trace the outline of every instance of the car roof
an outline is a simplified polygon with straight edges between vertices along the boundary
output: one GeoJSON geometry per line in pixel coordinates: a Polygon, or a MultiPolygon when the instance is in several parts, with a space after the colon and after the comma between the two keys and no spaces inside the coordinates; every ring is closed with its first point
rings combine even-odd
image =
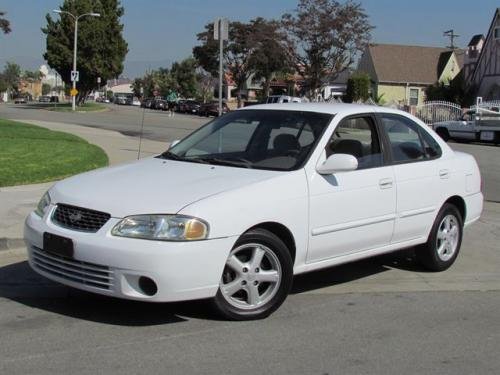
{"type": "Polygon", "coordinates": [[[386,107],[382,107],[374,105],[338,103],[308,103],[306,102],[298,103],[292,102],[294,103],[277,103],[253,105],[251,106],[241,108],[238,110],[262,110],[266,109],[271,110],[280,110],[303,111],[316,112],[321,113],[349,115],[351,114],[376,112],[393,113],[408,115],[406,112],[386,107]]]}

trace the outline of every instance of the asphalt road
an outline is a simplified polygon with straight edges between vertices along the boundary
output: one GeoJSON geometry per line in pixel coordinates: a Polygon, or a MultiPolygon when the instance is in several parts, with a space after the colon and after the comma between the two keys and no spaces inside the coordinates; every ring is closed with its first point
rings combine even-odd
{"type": "MultiPolygon", "coordinates": [[[[0,104],[0,118],[6,118],[22,120],[31,120],[48,121],[80,125],[118,131],[126,135],[138,136],[143,128],[143,136],[148,139],[167,142],[182,138],[210,120],[211,119],[193,115],[177,114],[170,118],[167,112],[158,111],[128,106],[107,105],[109,110],[104,112],[74,113],[54,112],[40,109],[40,105],[24,105],[0,104]]],[[[487,200],[496,202],[500,202],[500,147],[487,144],[465,144],[449,142],[450,146],[457,150],[467,152],[474,155],[479,164],[484,182],[484,192],[487,200]]]]}
{"type": "MultiPolygon", "coordinates": [[[[292,293],[279,310],[266,320],[240,323],[220,321],[211,312],[206,301],[171,304],[150,304],[100,297],[58,285],[36,275],[28,266],[23,251],[0,251],[0,374],[93,374],[97,373],[234,374],[473,374],[498,374],[500,366],[500,327],[498,315],[500,308],[500,250],[500,204],[487,202],[481,221],[466,229],[461,252],[453,267],[443,273],[427,273],[416,262],[411,249],[296,277],[292,293]]],[[[0,117],[72,123],[108,128],[121,127],[125,133],[137,126],[138,109],[125,107],[105,113],[69,114],[14,108],[0,104],[0,117]]],[[[149,136],[171,140],[194,129],[207,120],[181,114],[169,119],[164,113],[147,113],[145,123],[149,136]]],[[[476,155],[485,177],[487,194],[499,194],[498,149],[494,146],[451,144],[476,155]]]]}

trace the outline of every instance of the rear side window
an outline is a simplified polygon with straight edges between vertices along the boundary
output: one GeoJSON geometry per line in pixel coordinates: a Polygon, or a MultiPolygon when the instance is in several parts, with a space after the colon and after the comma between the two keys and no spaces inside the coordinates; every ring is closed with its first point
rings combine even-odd
{"type": "Polygon", "coordinates": [[[385,114],[381,115],[383,127],[385,130],[389,140],[391,148],[393,160],[395,162],[409,162],[422,160],[426,160],[426,153],[420,135],[419,125],[410,120],[405,117],[396,115],[385,114]]]}

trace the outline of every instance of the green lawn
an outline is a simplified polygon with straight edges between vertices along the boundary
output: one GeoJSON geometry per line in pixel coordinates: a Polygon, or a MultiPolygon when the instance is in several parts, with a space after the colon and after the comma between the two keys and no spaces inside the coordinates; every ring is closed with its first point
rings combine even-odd
{"type": "Polygon", "coordinates": [[[38,183],[56,180],[82,172],[108,165],[108,157],[102,149],[89,143],[81,138],[67,133],[54,131],[32,125],[4,119],[0,119],[0,187],[34,183],[38,183]]]}
{"type": "MultiPolygon", "coordinates": [[[[76,111],[81,112],[85,112],[100,111],[105,110],[108,108],[102,104],[91,102],[82,105],[76,107],[76,111]]],[[[47,104],[46,107],[47,110],[61,112],[71,112],[72,110],[72,104],[70,103],[61,103],[56,105],[52,104],[47,104]]]]}

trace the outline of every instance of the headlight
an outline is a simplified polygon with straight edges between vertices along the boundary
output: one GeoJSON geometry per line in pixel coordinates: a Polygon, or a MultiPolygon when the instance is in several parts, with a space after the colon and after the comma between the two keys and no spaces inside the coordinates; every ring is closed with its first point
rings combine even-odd
{"type": "Polygon", "coordinates": [[[191,217],[178,215],[138,215],[127,217],[121,220],[111,231],[112,235],[117,236],[146,239],[155,240],[178,241],[202,240],[208,238],[208,224],[199,219],[191,217]]]}
{"type": "Polygon", "coordinates": [[[38,216],[43,217],[50,205],[51,201],[50,195],[47,191],[42,197],[39,202],[34,212],[38,215],[38,216]]]}

